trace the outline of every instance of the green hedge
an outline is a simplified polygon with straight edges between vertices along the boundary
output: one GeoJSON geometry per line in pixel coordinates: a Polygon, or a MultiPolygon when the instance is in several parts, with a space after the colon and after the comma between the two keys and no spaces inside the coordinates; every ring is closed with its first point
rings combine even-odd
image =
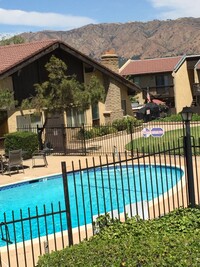
{"type": "MultiPolygon", "coordinates": [[[[182,120],[181,114],[179,113],[180,114],[175,114],[168,116],[164,118],[160,118],[156,120],[153,121],[157,121],[170,122],[181,122],[182,120]]],[[[200,121],[200,115],[198,114],[193,114],[192,119],[192,121],[200,121]]]]}
{"type": "Polygon", "coordinates": [[[29,158],[30,158],[33,152],[34,151],[38,149],[38,138],[36,133],[29,132],[25,131],[26,132],[17,132],[6,134],[5,137],[4,143],[5,153],[8,153],[9,150],[23,149],[21,150],[28,152],[24,155],[24,159],[29,158]]]}
{"type": "Polygon", "coordinates": [[[53,252],[40,257],[38,267],[87,267],[112,267],[120,267],[124,266],[128,267],[163,266],[171,266],[175,267],[188,266],[200,266],[200,212],[199,208],[192,209],[188,208],[186,209],[182,208],[158,219],[144,221],[136,217],[128,220],[124,223],[117,221],[111,222],[106,217],[106,223],[102,223],[100,233],[91,238],[90,241],[84,241],[81,243],[57,252],[53,252]],[[106,225],[102,230],[102,226],[106,225]]]}
{"type": "Polygon", "coordinates": [[[78,133],[77,138],[80,139],[84,139],[82,138],[89,139],[94,138],[117,132],[117,131],[114,127],[105,125],[103,126],[97,126],[92,128],[88,130],[87,128],[83,130],[82,128],[78,133]]]}
{"type": "Polygon", "coordinates": [[[128,116],[121,119],[117,119],[113,121],[111,125],[105,125],[95,126],[89,129],[88,128],[87,126],[83,129],[84,128],[80,129],[80,130],[77,135],[77,138],[81,140],[84,138],[87,140],[88,139],[94,138],[107,135],[110,134],[117,133],[118,131],[122,131],[127,130],[128,133],[132,132],[130,131],[134,132],[134,128],[138,127],[138,126],[142,125],[143,120],[138,120],[134,117],[128,116]]]}
{"type": "Polygon", "coordinates": [[[132,128],[132,132],[134,132],[134,128],[138,127],[138,126],[142,125],[143,121],[141,120],[139,120],[134,117],[130,116],[127,116],[121,119],[117,119],[112,122],[112,126],[118,130],[119,131],[127,130],[129,133],[132,128]]]}

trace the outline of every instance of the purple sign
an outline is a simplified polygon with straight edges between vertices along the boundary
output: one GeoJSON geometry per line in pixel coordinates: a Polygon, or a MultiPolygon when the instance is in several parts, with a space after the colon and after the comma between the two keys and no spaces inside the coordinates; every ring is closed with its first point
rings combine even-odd
{"type": "Polygon", "coordinates": [[[151,135],[154,137],[162,137],[164,134],[164,129],[163,129],[159,127],[154,127],[156,128],[152,128],[151,131],[151,135]]]}

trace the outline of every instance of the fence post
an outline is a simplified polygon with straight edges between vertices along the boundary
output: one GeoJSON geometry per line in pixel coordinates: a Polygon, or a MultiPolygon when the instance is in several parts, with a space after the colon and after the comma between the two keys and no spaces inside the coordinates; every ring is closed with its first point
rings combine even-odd
{"type": "Polygon", "coordinates": [[[191,107],[186,107],[188,106],[182,108],[184,109],[181,112],[182,119],[185,126],[184,141],[184,151],[186,162],[187,173],[188,185],[189,203],[193,209],[195,206],[195,195],[194,176],[193,172],[192,155],[192,146],[191,139],[190,122],[192,119],[193,111],[191,107]]]}
{"type": "Polygon", "coordinates": [[[186,161],[186,165],[188,184],[189,202],[189,203],[193,209],[195,206],[195,197],[194,180],[193,168],[192,159],[192,147],[190,130],[190,126],[189,122],[187,122],[185,123],[186,127],[186,134],[184,137],[184,152],[186,161]]]}
{"type": "Polygon", "coordinates": [[[64,154],[65,156],[66,154],[66,128],[62,123],[62,130],[63,140],[64,154]]]}
{"type": "Polygon", "coordinates": [[[49,246],[48,241],[44,241],[44,248],[45,254],[49,254],[49,246]]]}
{"type": "Polygon", "coordinates": [[[85,130],[84,123],[82,123],[82,127],[83,137],[83,153],[85,157],[86,155],[86,145],[85,134],[85,130]]]}
{"type": "Polygon", "coordinates": [[[39,148],[41,151],[43,149],[42,138],[42,129],[40,128],[39,127],[37,123],[37,134],[38,138],[39,148]]]}
{"type": "Polygon", "coordinates": [[[133,157],[133,135],[132,131],[133,127],[131,120],[129,123],[130,132],[131,140],[131,157],[133,157]]]}
{"type": "Polygon", "coordinates": [[[73,245],[73,241],[72,224],[71,219],[70,206],[69,193],[68,186],[67,175],[66,166],[66,162],[61,162],[62,170],[63,185],[64,191],[64,197],[66,209],[66,215],[68,231],[68,238],[69,246],[71,246],[73,245]]]}

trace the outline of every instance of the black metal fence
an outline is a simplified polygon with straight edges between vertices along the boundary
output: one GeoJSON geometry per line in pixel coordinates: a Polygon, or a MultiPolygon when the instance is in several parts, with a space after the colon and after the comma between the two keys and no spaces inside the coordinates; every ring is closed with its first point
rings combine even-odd
{"type": "Polygon", "coordinates": [[[51,209],[47,213],[47,209],[46,205],[43,205],[43,212],[39,212],[37,206],[33,209],[28,208],[27,210],[20,210],[19,215],[17,211],[13,211],[11,216],[4,213],[4,220],[0,223],[1,235],[1,266],[36,266],[38,260],[38,256],[51,251],[61,249],[68,245],[67,240],[64,236],[64,230],[66,230],[66,210],[61,209],[60,201],[57,205],[51,204],[51,209]]]}
{"type": "MultiPolygon", "coordinates": [[[[11,216],[4,214],[0,225],[1,235],[1,266],[29,266],[27,267],[36,266],[38,258],[42,254],[61,249],[69,245],[81,242],[83,239],[87,239],[93,235],[99,230],[96,218],[101,215],[109,214],[111,218],[117,218],[122,221],[126,220],[127,216],[132,217],[137,215],[144,219],[152,219],[163,215],[179,207],[187,207],[190,201],[187,166],[186,158],[181,151],[185,149],[182,141],[174,142],[173,139],[170,144],[162,146],[162,150],[157,147],[146,152],[135,150],[133,157],[128,153],[120,153],[116,152],[109,156],[87,159],[84,162],[80,161],[77,167],[73,162],[69,169],[66,168],[66,163],[62,161],[62,176],[64,196],[64,203],[52,204],[48,207],[44,205],[42,211],[38,211],[38,207],[24,211],[13,211],[11,216]]],[[[192,144],[192,166],[194,174],[194,198],[196,204],[200,204],[199,179],[199,158],[195,150],[199,150],[200,144],[194,141],[192,144]]],[[[35,182],[44,182],[43,180],[36,180],[35,182]]],[[[50,190],[47,194],[51,197],[50,190]]],[[[45,182],[47,186],[48,178],[45,182]]],[[[43,192],[41,188],[41,196],[43,192]]]]}
{"type": "MultiPolygon", "coordinates": [[[[126,128],[120,127],[116,128],[111,125],[104,125],[92,127],[92,126],[83,125],[80,127],[67,127],[63,126],[57,127],[45,127],[43,131],[39,128],[27,128],[29,129],[21,128],[17,130],[30,130],[34,132],[38,132],[41,147],[47,144],[51,148],[53,153],[57,154],[72,155],[111,155],[116,152],[121,153],[137,151],[138,148],[155,146],[157,150],[158,145],[165,144],[166,147],[169,142],[175,141],[177,146],[178,140],[183,141],[184,130],[182,122],[170,122],[153,121],[139,125],[128,124],[126,128]]],[[[197,142],[200,138],[200,122],[191,122],[191,134],[197,142]]]]}

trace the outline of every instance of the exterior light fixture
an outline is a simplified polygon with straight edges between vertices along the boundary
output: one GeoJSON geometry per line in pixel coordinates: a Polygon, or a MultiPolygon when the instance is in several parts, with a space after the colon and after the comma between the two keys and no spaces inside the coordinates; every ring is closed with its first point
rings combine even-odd
{"type": "Polygon", "coordinates": [[[193,169],[192,148],[190,122],[192,119],[193,111],[191,107],[186,107],[188,106],[184,107],[181,113],[182,118],[184,125],[185,128],[183,140],[184,142],[184,153],[186,165],[187,176],[188,196],[188,201],[192,208],[195,207],[195,191],[194,180],[193,169]]]}
{"type": "Polygon", "coordinates": [[[183,108],[181,112],[182,119],[184,122],[188,122],[192,120],[193,111],[191,107],[186,107],[188,106],[184,107],[183,108]]]}

